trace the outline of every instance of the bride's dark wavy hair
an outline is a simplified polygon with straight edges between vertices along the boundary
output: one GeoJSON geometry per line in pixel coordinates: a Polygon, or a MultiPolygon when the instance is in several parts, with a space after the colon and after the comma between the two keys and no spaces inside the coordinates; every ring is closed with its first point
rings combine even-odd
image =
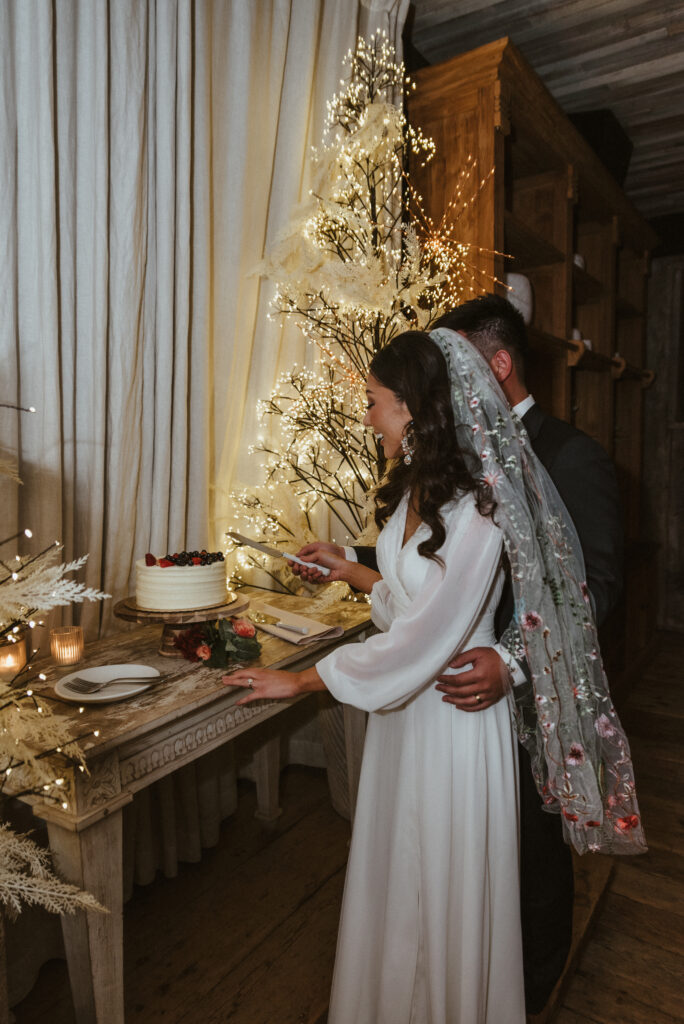
{"type": "Polygon", "coordinates": [[[440,509],[445,503],[464,493],[473,493],[480,515],[492,515],[495,507],[490,488],[471,474],[457,440],[451,400],[447,363],[439,347],[425,332],[407,331],[395,337],[373,357],[369,371],[380,384],[389,389],[408,406],[413,422],[409,435],[414,449],[410,465],[405,464],[402,457],[389,460],[386,474],[375,494],[375,521],[380,528],[393,513],[406,492],[414,493],[420,518],[430,527],[431,535],[417,546],[419,554],[442,563],[436,552],[445,542],[446,532],[440,509]]]}

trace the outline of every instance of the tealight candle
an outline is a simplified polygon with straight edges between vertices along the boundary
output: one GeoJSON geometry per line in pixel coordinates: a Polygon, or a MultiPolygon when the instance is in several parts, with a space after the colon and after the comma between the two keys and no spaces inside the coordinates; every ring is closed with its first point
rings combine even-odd
{"type": "Polygon", "coordinates": [[[0,680],[12,680],[25,665],[27,660],[26,640],[24,634],[16,634],[0,641],[0,680]]]}
{"type": "Polygon", "coordinates": [[[84,651],[84,641],[83,630],[81,626],[66,626],[64,627],[56,627],[50,630],[50,645],[52,657],[57,664],[64,665],[73,665],[82,659],[84,651]]]}

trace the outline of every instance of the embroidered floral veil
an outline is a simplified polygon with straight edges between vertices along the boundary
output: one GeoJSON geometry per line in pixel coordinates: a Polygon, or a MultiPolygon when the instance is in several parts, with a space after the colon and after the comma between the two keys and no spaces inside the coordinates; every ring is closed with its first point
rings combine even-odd
{"type": "Polygon", "coordinates": [[[497,507],[493,518],[502,531],[510,565],[515,604],[514,622],[507,632],[506,645],[528,664],[533,686],[514,687],[515,711],[519,737],[530,753],[535,780],[547,810],[561,813],[565,838],[580,852],[637,853],[647,850],[637,803],[629,745],[612,703],[602,663],[586,584],[582,550],[573,523],[545,468],[534,454],[522,423],[512,412],[484,357],[460,334],[439,327],[430,334],[444,354],[449,372],[453,408],[459,442],[474,474],[490,485],[497,507]]]}

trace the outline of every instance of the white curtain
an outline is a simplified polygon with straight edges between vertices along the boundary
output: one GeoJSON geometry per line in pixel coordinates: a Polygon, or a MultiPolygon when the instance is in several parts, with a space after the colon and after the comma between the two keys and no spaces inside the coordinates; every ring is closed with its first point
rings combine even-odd
{"type": "MultiPolygon", "coordinates": [[[[89,551],[85,580],[120,599],[131,591],[134,560],[145,552],[219,543],[224,496],[237,477],[254,476],[245,451],[255,432],[255,401],[268,393],[281,368],[306,358],[303,338],[266,320],[268,290],[252,272],[269,240],[279,231],[306,190],[310,146],[321,138],[326,101],[339,85],[342,58],[358,35],[384,28],[398,44],[409,0],[112,0],[107,4],[83,0],[3,0],[0,17],[0,401],[37,407],[35,416],[0,409],[0,445],[19,454],[23,488],[2,483],[0,515],[7,532],[30,525],[38,542],[61,538],[67,558],[89,551]]],[[[98,626],[112,628],[112,602],[84,607],[81,618],[92,636],[98,626]]]]}
{"type": "MultiPolygon", "coordinates": [[[[310,146],[320,140],[327,100],[339,86],[342,58],[358,36],[383,28],[398,46],[409,0],[46,0],[0,0],[0,401],[37,407],[35,416],[0,408],[0,451],[18,453],[24,486],[17,488],[0,477],[0,537],[30,525],[36,537],[26,551],[59,537],[67,558],[90,552],[84,579],[119,599],[131,592],[133,562],[145,552],[219,543],[224,496],[236,479],[257,478],[245,452],[255,430],[255,401],[267,395],[280,369],[307,358],[301,334],[266,321],[269,287],[252,274],[265,246],[285,224],[295,204],[306,195],[310,146]]],[[[233,807],[235,778],[230,749],[147,790],[128,811],[125,879],[150,880],[158,868],[173,876],[179,859],[196,859],[202,846],[215,841],[219,822],[233,807]]],[[[35,928],[13,983],[16,999],[24,995],[40,960],[60,950],[37,942],[35,928]]],[[[80,618],[92,639],[100,628],[116,628],[111,602],[83,607],[80,618]]],[[[302,760],[302,741],[285,739],[286,759],[302,760]]]]}

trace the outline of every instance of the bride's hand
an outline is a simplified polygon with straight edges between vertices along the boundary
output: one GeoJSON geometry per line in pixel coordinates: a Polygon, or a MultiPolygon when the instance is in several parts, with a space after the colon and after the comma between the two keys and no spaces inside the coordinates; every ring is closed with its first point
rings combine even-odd
{"type": "Polygon", "coordinates": [[[296,697],[303,693],[327,689],[314,666],[301,672],[289,672],[270,669],[244,668],[222,677],[223,684],[231,687],[248,689],[252,692],[238,700],[236,705],[244,705],[260,699],[281,700],[296,697]]]}
{"type": "MultiPolygon", "coordinates": [[[[341,567],[338,563],[346,561],[343,547],[334,543],[317,541],[303,546],[297,553],[297,557],[339,571],[341,567]]],[[[296,563],[291,563],[290,567],[293,573],[300,576],[304,581],[311,583],[323,583],[331,581],[332,574],[325,576],[313,564],[309,567],[302,566],[296,563]]],[[[334,579],[341,579],[341,576],[335,576],[334,579]]]]}
{"type": "Polygon", "coordinates": [[[250,690],[249,694],[237,701],[238,706],[262,699],[287,699],[298,695],[302,691],[299,682],[299,673],[266,669],[253,669],[243,668],[221,678],[224,685],[237,688],[246,688],[250,690]]]}

